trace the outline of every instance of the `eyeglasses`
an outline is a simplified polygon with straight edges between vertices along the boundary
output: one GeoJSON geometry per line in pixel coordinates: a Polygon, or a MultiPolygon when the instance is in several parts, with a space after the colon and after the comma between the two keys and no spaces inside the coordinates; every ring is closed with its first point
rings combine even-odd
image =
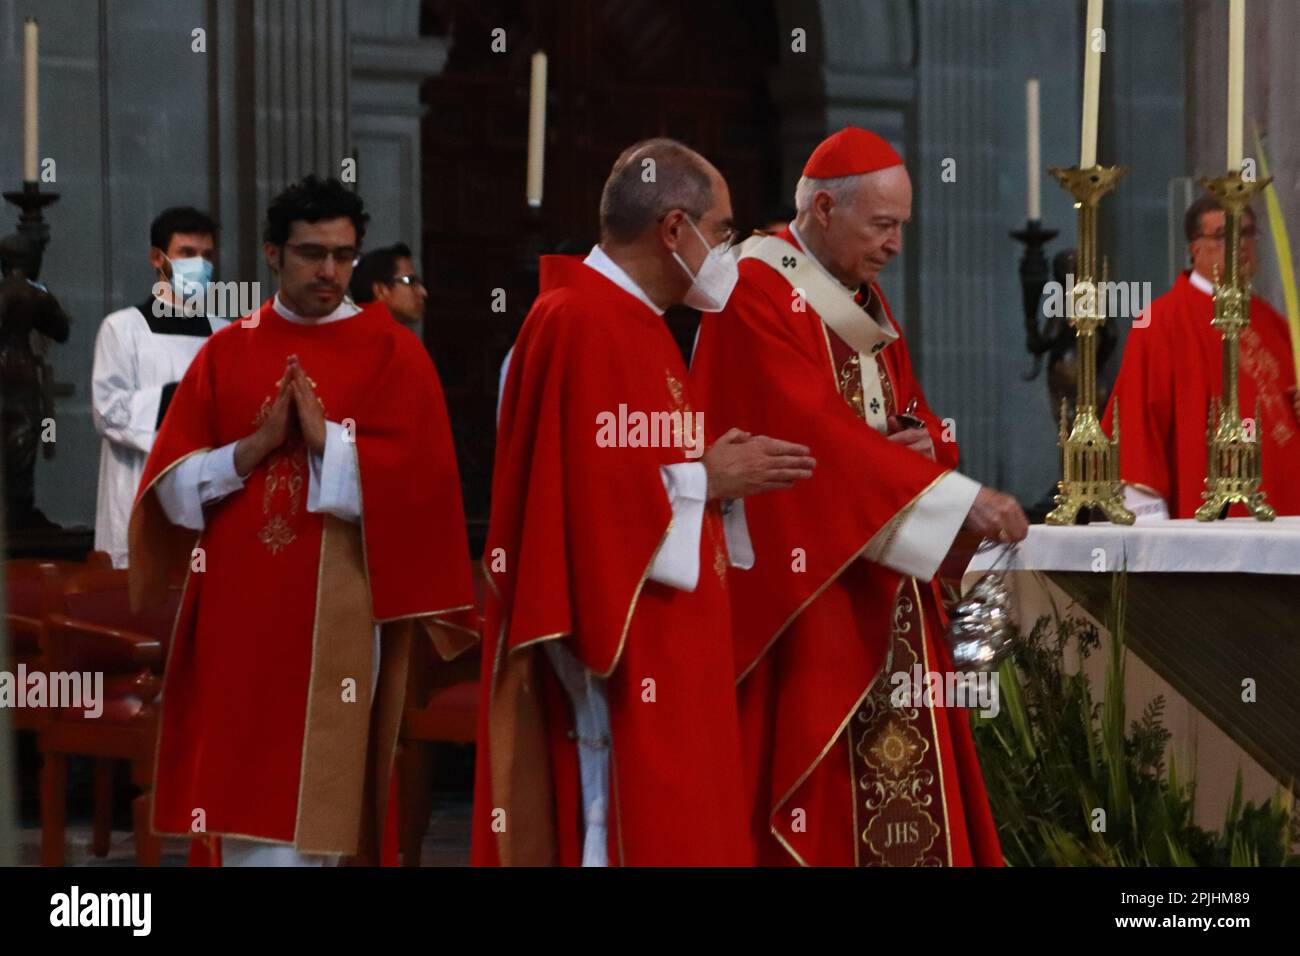
{"type": "Polygon", "coordinates": [[[341,266],[353,264],[359,250],[354,246],[345,246],[330,248],[317,244],[286,243],[286,247],[294,251],[296,255],[310,263],[317,264],[322,262],[328,257],[332,257],[337,265],[341,266]]]}
{"type": "Polygon", "coordinates": [[[419,276],[412,274],[408,274],[395,277],[389,284],[401,284],[417,288],[424,288],[424,284],[422,280],[419,276]]]}
{"type": "MultiPolygon", "coordinates": [[[[741,239],[740,232],[731,225],[723,225],[720,243],[725,250],[731,250],[741,239]]],[[[679,210],[703,232],[703,217],[688,210],[679,210]]],[[[674,210],[670,210],[657,218],[657,222],[663,222],[674,210]]]]}
{"type": "MultiPolygon", "coordinates": [[[[1216,242],[1221,242],[1225,241],[1227,237],[1227,233],[1226,229],[1221,229],[1211,233],[1201,233],[1197,238],[1209,239],[1216,242]]],[[[1243,240],[1256,240],[1258,233],[1257,228],[1254,225],[1241,228],[1240,235],[1243,240]]]]}

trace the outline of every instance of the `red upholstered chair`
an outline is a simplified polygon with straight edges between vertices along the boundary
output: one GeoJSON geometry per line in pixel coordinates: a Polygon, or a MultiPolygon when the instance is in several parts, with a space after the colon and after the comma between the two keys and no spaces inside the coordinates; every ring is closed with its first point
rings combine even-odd
{"type": "MultiPolygon", "coordinates": [[[[423,841],[432,807],[432,785],[435,763],[433,743],[471,743],[475,742],[478,706],[480,657],[477,650],[467,652],[452,662],[443,661],[427,640],[417,640],[412,653],[407,705],[404,713],[397,758],[399,801],[400,848],[403,866],[419,866],[423,841]]],[[[476,564],[474,580],[477,606],[482,607],[485,587],[481,566],[476,564]]]]}
{"type": "MultiPolygon", "coordinates": [[[[62,608],[61,596],[63,576],[80,571],[112,567],[106,552],[91,552],[84,564],[71,562],[34,559],[15,559],[6,561],[6,621],[10,644],[10,665],[16,674],[20,664],[25,666],[27,674],[44,670],[42,649],[47,617],[62,608]]],[[[13,715],[13,725],[16,731],[36,730],[48,713],[45,709],[15,708],[13,715]]]]}
{"type": "Polygon", "coordinates": [[[46,617],[45,660],[50,672],[104,672],[103,713],[97,718],[87,718],[81,708],[55,709],[39,734],[39,748],[44,760],[41,779],[42,864],[60,866],[64,859],[67,756],[84,755],[95,758],[95,809],[93,851],[100,856],[107,854],[111,809],[113,761],[130,763],[132,782],[144,790],[133,804],[137,862],[141,865],[159,865],[162,843],[149,828],[157,727],[157,699],[181,591],[179,580],[173,584],[166,604],[135,615],[130,611],[125,570],[82,571],[65,579],[62,597],[62,612],[46,617]]]}
{"type": "MultiPolygon", "coordinates": [[[[42,647],[46,616],[59,608],[61,578],[58,569],[50,562],[18,559],[6,561],[6,612],[10,665],[15,673],[22,664],[28,673],[43,670],[42,647]]],[[[28,708],[15,708],[13,712],[13,726],[18,731],[37,730],[47,713],[44,709],[28,708]]]]}

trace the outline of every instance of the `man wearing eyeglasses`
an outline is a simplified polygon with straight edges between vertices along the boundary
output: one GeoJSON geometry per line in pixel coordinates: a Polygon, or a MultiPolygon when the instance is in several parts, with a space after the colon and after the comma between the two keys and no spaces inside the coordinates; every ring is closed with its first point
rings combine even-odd
{"type": "Polygon", "coordinates": [[[142,605],[165,594],[169,576],[188,566],[188,576],[166,668],[152,822],[158,833],[219,837],[222,865],[313,865],[348,857],[377,863],[411,642],[425,632],[445,657],[472,644],[477,627],[458,475],[445,404],[434,367],[419,340],[377,301],[359,309],[344,298],[367,218],[360,198],[337,181],[308,177],[275,197],[267,214],[263,251],[278,280],[278,291],[255,315],[209,338],[181,380],[145,467],[130,527],[132,600],[142,605]]]}
{"type": "Polygon", "coordinates": [[[413,326],[422,320],[427,296],[426,287],[416,272],[409,247],[402,242],[391,246],[372,250],[362,255],[354,267],[350,287],[351,297],[356,304],[361,305],[377,300],[384,303],[395,318],[406,325],[413,326]]]}
{"type": "MultiPolygon", "coordinates": [[[[1126,343],[1121,367],[1104,419],[1108,430],[1118,408],[1120,431],[1120,474],[1125,483],[1126,502],[1141,521],[1192,517],[1201,505],[1207,468],[1207,417],[1212,398],[1222,395],[1222,335],[1212,325],[1214,280],[1224,281],[1227,243],[1225,213],[1213,198],[1205,194],[1189,206],[1183,223],[1192,267],[1178,276],[1171,291],[1156,299],[1136,321],[1126,343]]],[[[1261,445],[1262,488],[1278,514],[1300,514],[1300,401],[1297,397],[1293,357],[1286,320],[1259,296],[1251,296],[1249,326],[1240,336],[1239,409],[1261,445]]],[[[1242,218],[1239,266],[1247,280],[1254,277],[1258,262],[1256,218],[1248,208],[1242,218]]],[[[1233,505],[1230,514],[1246,514],[1241,505],[1233,505]]]]}
{"type": "Polygon", "coordinates": [[[486,609],[472,850],[475,865],[744,865],[752,862],[743,797],[726,580],[727,563],[752,561],[738,501],[724,518],[724,503],[805,480],[815,464],[804,447],[734,430],[718,436],[692,397],[680,351],[662,315],[679,302],[707,311],[723,308],[735,282],[735,263],[729,252],[731,205],[727,185],[714,165],[679,142],[661,138],[637,143],[619,155],[604,186],[600,206],[601,240],[586,257],[546,256],[540,260],[540,292],[517,338],[501,396],[490,522],[484,558],[491,584],[486,609]]]}

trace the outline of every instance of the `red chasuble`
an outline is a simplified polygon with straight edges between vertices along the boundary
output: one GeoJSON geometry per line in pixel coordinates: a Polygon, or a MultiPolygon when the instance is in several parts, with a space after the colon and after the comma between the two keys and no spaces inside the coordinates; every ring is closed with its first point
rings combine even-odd
{"type": "Polygon", "coordinates": [[[373,862],[378,843],[402,707],[410,642],[419,621],[446,657],[473,643],[474,623],[471,571],[452,439],[437,373],[418,339],[376,302],[349,319],[321,325],[298,325],[280,317],[268,302],[256,314],[256,325],[237,322],[208,340],[179,385],[147,463],[132,517],[130,570],[133,601],[146,604],[164,589],[169,575],[190,567],[165,674],[154,796],[154,828],[158,833],[224,835],[290,844],[301,852],[351,855],[373,862]],[[205,529],[200,534],[169,524],[155,493],[156,482],[185,458],[252,434],[269,409],[291,353],[313,379],[327,419],[353,429],[364,513],[359,524],[307,511],[308,458],[302,438],[283,446],[256,467],[241,489],[205,509],[205,529]],[[372,688],[374,627],[383,624],[378,685],[372,688]]]}
{"type": "Polygon", "coordinates": [[[593,674],[604,678],[612,733],[608,818],[608,861],[614,865],[743,865],[753,861],[742,807],[739,741],[729,632],[725,542],[719,511],[710,504],[701,536],[699,580],[692,593],[646,579],[673,517],[659,468],[690,460],[674,435],[673,416],[694,413],[681,355],[660,315],[577,258],[543,257],[540,294],[517,338],[501,404],[489,531],[484,559],[491,586],[486,606],[472,857],[476,865],[573,865],[581,862],[582,818],[573,710],[541,645],[558,640],[593,674]],[[623,415],[660,415],[661,428],[628,430],[623,442],[598,441],[602,420],[623,415]]]}
{"type": "MultiPolygon", "coordinates": [[[[1000,865],[1001,856],[965,712],[937,707],[905,708],[890,705],[891,673],[952,670],[942,638],[945,622],[934,584],[904,577],[866,558],[893,534],[914,502],[957,463],[957,446],[942,440],[943,427],[924,399],[901,338],[877,343],[879,373],[834,333],[781,272],[797,265],[782,247],[767,260],[743,258],[740,282],[724,312],[705,317],[690,375],[715,430],[737,427],[807,444],[818,463],[812,478],[787,491],[757,497],[745,503],[757,563],[750,571],[731,571],[742,738],[759,864],[852,865],[1000,865]],[[930,430],[938,462],[889,441],[863,419],[910,408],[930,430]],[[884,410],[864,405],[860,368],[880,376],[884,410]]],[[[874,284],[868,310],[879,329],[899,331],[874,284]]],[[[788,229],[772,240],[799,249],[788,229]]]]}
{"type": "MultiPolygon", "coordinates": [[[[1213,296],[1193,286],[1186,271],[1178,277],[1172,289],[1149,306],[1150,325],[1132,328],[1103,424],[1110,431],[1116,401],[1121,402],[1120,429],[1121,479],[1165,499],[1171,518],[1192,518],[1201,504],[1207,470],[1207,422],[1212,398],[1223,395],[1222,335],[1212,327],[1213,296]]],[[[1251,297],[1250,325],[1240,336],[1239,407],[1243,418],[1254,418],[1258,401],[1260,419],[1256,433],[1261,443],[1262,489],[1278,514],[1300,514],[1300,427],[1285,391],[1296,384],[1287,321],[1261,298],[1251,297]]],[[[1242,505],[1232,505],[1231,515],[1248,514],[1242,505]]]]}

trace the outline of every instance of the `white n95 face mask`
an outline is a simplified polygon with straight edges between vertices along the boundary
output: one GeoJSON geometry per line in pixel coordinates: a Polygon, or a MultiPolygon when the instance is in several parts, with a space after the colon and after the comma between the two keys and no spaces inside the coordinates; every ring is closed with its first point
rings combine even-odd
{"type": "MultiPolygon", "coordinates": [[[[692,279],[692,284],[683,301],[685,305],[703,312],[719,312],[724,308],[738,280],[738,264],[736,258],[730,254],[726,242],[710,248],[698,272],[693,274],[679,254],[674,251],[673,256],[692,279]]],[[[706,248],[708,243],[689,216],[687,221],[706,248]]]]}

